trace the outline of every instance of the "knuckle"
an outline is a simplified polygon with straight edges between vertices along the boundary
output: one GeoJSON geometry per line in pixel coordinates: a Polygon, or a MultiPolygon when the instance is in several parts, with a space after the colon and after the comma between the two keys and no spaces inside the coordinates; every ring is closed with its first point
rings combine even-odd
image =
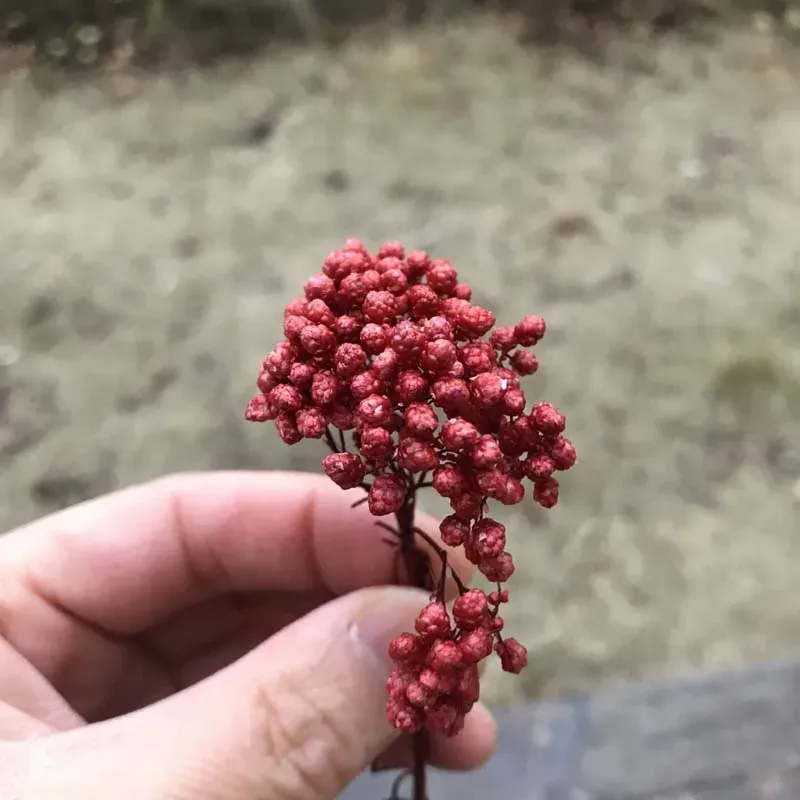
{"type": "Polygon", "coordinates": [[[256,687],[255,705],[261,747],[266,753],[266,768],[265,785],[270,784],[270,800],[306,800],[334,796],[340,787],[350,781],[366,756],[363,746],[343,710],[346,706],[334,687],[325,681],[315,684],[303,673],[285,673],[278,680],[256,687]]]}

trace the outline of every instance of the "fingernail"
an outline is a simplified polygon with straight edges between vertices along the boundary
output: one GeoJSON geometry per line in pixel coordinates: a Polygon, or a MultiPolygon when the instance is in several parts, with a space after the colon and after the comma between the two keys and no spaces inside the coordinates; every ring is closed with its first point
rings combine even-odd
{"type": "Polygon", "coordinates": [[[413,631],[415,618],[427,601],[427,595],[421,590],[399,587],[387,587],[371,591],[351,623],[349,631],[351,637],[357,645],[367,652],[376,669],[385,677],[391,665],[388,650],[390,640],[403,631],[413,631]]]}

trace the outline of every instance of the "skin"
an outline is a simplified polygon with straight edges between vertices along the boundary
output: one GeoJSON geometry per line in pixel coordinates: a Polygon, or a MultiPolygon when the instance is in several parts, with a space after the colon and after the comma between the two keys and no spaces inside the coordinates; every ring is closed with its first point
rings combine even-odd
{"type": "MultiPolygon", "coordinates": [[[[0,537],[0,795],[21,800],[105,800],[110,786],[119,800],[329,800],[378,756],[383,764],[407,764],[408,744],[385,721],[386,647],[391,636],[410,627],[426,598],[416,590],[389,586],[395,573],[395,554],[364,507],[349,508],[361,491],[343,492],[321,475],[235,472],[175,475],[78,505],[0,537]]],[[[440,767],[461,770],[477,767],[491,755],[495,741],[495,724],[485,707],[474,708],[462,733],[453,739],[433,738],[431,759],[440,767]]],[[[463,580],[471,577],[467,563],[454,552],[451,560],[463,580]]],[[[434,533],[437,526],[423,519],[422,526],[434,533]]]]}

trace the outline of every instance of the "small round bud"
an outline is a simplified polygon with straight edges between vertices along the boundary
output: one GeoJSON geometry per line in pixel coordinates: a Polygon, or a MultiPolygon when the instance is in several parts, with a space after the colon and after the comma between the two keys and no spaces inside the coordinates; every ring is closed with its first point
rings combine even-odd
{"type": "Polygon", "coordinates": [[[313,401],[317,406],[325,406],[333,403],[343,389],[343,385],[340,379],[331,372],[322,371],[316,373],[313,377],[310,393],[313,401]]]}
{"type": "Polygon", "coordinates": [[[566,426],[566,420],[563,414],[562,414],[549,403],[543,402],[535,405],[531,411],[529,417],[535,428],[548,436],[555,436],[563,432],[566,426]]]}
{"type": "Polygon", "coordinates": [[[459,358],[465,369],[467,375],[471,377],[489,372],[495,368],[497,364],[497,356],[495,352],[489,344],[485,342],[471,342],[461,347],[459,354],[459,358]]]}
{"type": "Polygon", "coordinates": [[[462,654],[463,660],[468,663],[475,664],[487,657],[492,653],[493,645],[493,638],[491,633],[484,628],[479,627],[468,631],[463,634],[459,640],[459,644],[462,654]]]}
{"type": "Polygon", "coordinates": [[[458,282],[458,276],[454,267],[447,260],[434,260],[429,266],[427,270],[426,277],[428,285],[435,291],[440,294],[451,294],[458,282]]]}
{"type": "Polygon", "coordinates": [[[328,328],[322,325],[309,325],[304,327],[300,335],[300,341],[303,348],[306,352],[312,355],[317,355],[332,350],[336,343],[336,338],[333,332],[328,328]]]}
{"type": "Polygon", "coordinates": [[[420,711],[406,702],[400,702],[394,699],[389,699],[386,706],[387,716],[390,723],[394,728],[403,733],[410,734],[414,733],[422,729],[424,717],[420,711]]]}
{"type": "Polygon", "coordinates": [[[245,413],[245,417],[248,421],[263,422],[274,420],[277,413],[277,410],[271,402],[263,395],[255,395],[249,402],[245,413]]]}
{"type": "Polygon", "coordinates": [[[451,341],[444,339],[438,339],[433,341],[429,341],[425,346],[421,356],[421,362],[423,367],[432,375],[440,375],[445,373],[456,363],[458,353],[455,344],[451,341]]]}
{"type": "Polygon", "coordinates": [[[490,408],[499,405],[503,400],[504,395],[508,389],[508,381],[495,372],[488,372],[476,376],[471,383],[471,391],[472,397],[477,405],[482,408],[490,408]]]}
{"type": "Polygon", "coordinates": [[[327,328],[332,327],[335,321],[335,317],[327,303],[320,299],[315,299],[308,302],[305,315],[311,323],[325,326],[327,328]]]}
{"type": "Polygon", "coordinates": [[[487,559],[482,561],[478,566],[480,571],[489,581],[501,583],[507,581],[512,576],[515,569],[512,556],[508,553],[503,553],[495,559],[487,559]]]}
{"type": "Polygon", "coordinates": [[[376,427],[369,427],[364,429],[360,432],[359,451],[365,458],[376,461],[380,461],[388,458],[394,450],[394,442],[391,433],[384,428],[376,427]]]}
{"type": "Polygon", "coordinates": [[[433,643],[428,654],[427,661],[434,669],[441,670],[450,669],[462,663],[462,653],[459,645],[452,641],[448,640],[440,640],[433,643]]]}
{"type": "Polygon", "coordinates": [[[429,710],[426,715],[425,728],[428,730],[438,732],[448,736],[454,736],[463,726],[464,722],[463,720],[464,714],[457,709],[455,705],[447,701],[441,701],[429,710]]]}
{"type": "Polygon", "coordinates": [[[301,393],[296,387],[286,384],[280,384],[272,389],[269,396],[271,402],[278,410],[293,413],[297,412],[303,405],[303,398],[301,393]]]}
{"type": "MultiPolygon", "coordinates": [[[[404,271],[402,266],[392,267],[394,266],[386,267],[385,261],[379,262],[379,271],[384,268],[381,274],[381,284],[382,288],[396,296],[404,294],[408,287],[408,279],[404,271]]],[[[396,304],[396,311],[399,310],[396,304]]]]}
{"type": "Polygon", "coordinates": [[[306,390],[310,388],[312,384],[313,378],[316,373],[316,369],[311,364],[300,362],[295,362],[291,367],[289,373],[289,381],[300,390],[306,390]]]}
{"type": "Polygon", "coordinates": [[[443,637],[450,634],[451,624],[446,608],[443,603],[433,602],[424,607],[418,616],[415,622],[415,628],[420,635],[428,637],[443,637]]]}
{"type": "Polygon", "coordinates": [[[350,378],[364,368],[367,362],[367,355],[364,349],[360,345],[353,343],[343,343],[337,347],[334,356],[334,363],[337,375],[345,379],[350,378]]]}
{"type": "Polygon", "coordinates": [[[443,518],[439,528],[441,540],[447,547],[456,547],[462,545],[465,541],[470,531],[470,523],[452,515],[443,518]]]}
{"type": "Polygon", "coordinates": [[[464,492],[466,493],[450,498],[450,504],[455,516],[467,520],[472,520],[479,516],[483,508],[484,500],[482,496],[476,492],[464,492]]]}
{"type": "Polygon", "coordinates": [[[402,633],[391,640],[389,647],[389,655],[392,660],[398,662],[413,662],[420,656],[423,651],[423,646],[421,640],[413,634],[409,633],[402,633]]]}
{"type": "Polygon", "coordinates": [[[320,439],[324,435],[327,423],[325,416],[319,409],[311,407],[303,409],[297,412],[296,419],[297,429],[303,438],[316,439],[320,439]]]}
{"type": "Polygon", "coordinates": [[[407,294],[412,314],[416,319],[425,319],[433,317],[438,313],[440,306],[440,300],[437,294],[431,287],[420,284],[409,287],[407,294]]]}
{"type": "Polygon", "coordinates": [[[302,437],[296,425],[295,419],[293,414],[289,412],[281,411],[276,416],[274,421],[275,427],[280,437],[285,444],[290,445],[296,444],[301,441],[302,437]]]}
{"type": "Polygon", "coordinates": [[[514,638],[508,638],[495,644],[495,651],[501,659],[501,665],[503,670],[510,673],[519,674],[527,665],[527,649],[514,638]]]}
{"type": "Polygon", "coordinates": [[[506,531],[504,526],[498,522],[487,517],[474,524],[471,534],[473,543],[476,551],[481,558],[488,559],[496,558],[504,552],[506,541],[506,531]]]}
{"type": "Polygon", "coordinates": [[[523,465],[525,476],[533,481],[540,480],[551,476],[556,467],[554,459],[549,455],[545,453],[531,454],[524,460],[523,465]]]}
{"type": "Polygon", "coordinates": [[[577,457],[575,449],[571,441],[563,436],[559,436],[549,447],[549,451],[555,465],[555,469],[563,471],[571,468],[576,463],[577,457]]]}
{"type": "Polygon", "coordinates": [[[371,291],[366,296],[362,309],[364,316],[369,322],[381,324],[388,323],[394,319],[396,312],[396,305],[394,295],[387,291],[371,291]]]}
{"type": "Polygon", "coordinates": [[[358,404],[355,414],[357,424],[367,427],[381,426],[386,424],[391,419],[392,413],[392,406],[388,397],[381,395],[374,394],[367,397],[358,404]]]}
{"type": "Polygon", "coordinates": [[[479,627],[484,623],[488,616],[488,600],[485,592],[479,589],[470,589],[460,596],[453,605],[453,616],[455,621],[462,629],[467,630],[479,627]]]}
{"type": "Polygon", "coordinates": [[[506,326],[494,328],[489,338],[489,342],[494,349],[503,352],[508,352],[518,344],[514,327],[506,326]]]}
{"type": "Polygon", "coordinates": [[[334,453],[325,457],[322,462],[323,469],[326,475],[342,489],[351,489],[360,486],[365,476],[365,467],[363,461],[357,455],[348,453],[334,453]]]}
{"type": "Polygon", "coordinates": [[[409,360],[418,358],[422,349],[426,342],[425,336],[421,328],[408,320],[401,320],[395,327],[392,337],[391,344],[392,348],[398,355],[402,359],[409,360]]]}
{"type": "Polygon", "coordinates": [[[502,401],[502,406],[505,413],[515,417],[522,413],[525,409],[526,403],[526,398],[522,389],[518,388],[510,388],[505,394],[502,401]]]}
{"type": "Polygon", "coordinates": [[[409,270],[409,276],[412,278],[417,278],[425,273],[430,263],[430,259],[427,253],[423,251],[413,251],[406,256],[406,263],[409,270]]]}
{"type": "Polygon", "coordinates": [[[479,433],[476,427],[471,423],[461,418],[456,417],[448,420],[443,424],[440,437],[443,446],[448,450],[458,452],[476,444],[479,439],[479,433]]]}
{"type": "Polygon", "coordinates": [[[357,401],[361,401],[372,395],[378,395],[382,394],[386,387],[384,381],[380,379],[371,368],[355,375],[350,382],[350,391],[353,397],[357,401]]]}
{"type": "Polygon", "coordinates": [[[360,335],[360,341],[362,346],[367,353],[374,355],[384,350],[389,339],[389,331],[384,326],[374,323],[368,323],[362,329],[360,335]]]}
{"type": "Polygon", "coordinates": [[[427,439],[433,436],[438,426],[438,419],[435,412],[429,405],[419,402],[414,402],[407,407],[404,413],[404,422],[406,427],[410,433],[423,439],[427,439]]]}
{"type": "Polygon", "coordinates": [[[322,273],[311,276],[306,282],[304,288],[305,296],[308,301],[318,299],[327,303],[334,299],[336,292],[335,282],[328,276],[322,273]]]}
{"type": "Polygon", "coordinates": [[[468,490],[469,484],[464,474],[457,466],[450,464],[444,464],[435,470],[432,481],[434,490],[443,497],[452,498],[464,495],[468,490]]]}
{"type": "Polygon", "coordinates": [[[405,438],[400,443],[397,450],[397,463],[400,468],[412,473],[421,473],[434,470],[439,462],[439,457],[434,447],[423,441],[412,438],[405,438]]]}
{"type": "Polygon", "coordinates": [[[495,316],[489,311],[479,306],[466,303],[466,305],[461,307],[457,316],[457,325],[471,338],[476,338],[482,336],[490,330],[495,325],[495,316]]]}
{"type": "Polygon", "coordinates": [[[368,494],[368,504],[370,513],[376,516],[384,516],[398,512],[405,502],[407,491],[407,486],[404,480],[398,476],[392,475],[382,475],[375,478],[368,494]]]}
{"type": "Polygon", "coordinates": [[[519,350],[511,355],[510,362],[512,367],[519,375],[526,376],[533,375],[538,371],[539,363],[537,356],[532,352],[524,350],[519,350]]]}
{"type": "Polygon", "coordinates": [[[353,341],[357,341],[362,327],[361,322],[353,316],[347,315],[343,315],[336,318],[332,328],[339,342],[353,341]]]}
{"type": "Polygon", "coordinates": [[[497,441],[491,435],[484,435],[479,437],[469,452],[469,458],[474,467],[479,470],[488,470],[494,468],[502,459],[503,454],[497,441]]]}
{"type": "Polygon", "coordinates": [[[559,496],[559,483],[555,478],[550,477],[543,478],[534,482],[533,498],[538,504],[544,508],[552,508],[557,504],[559,496]]]}
{"type": "Polygon", "coordinates": [[[379,259],[394,258],[401,260],[404,258],[405,254],[404,246],[399,241],[391,240],[383,244],[379,249],[377,255],[379,259]]]}
{"type": "Polygon", "coordinates": [[[519,344],[526,347],[535,345],[538,341],[542,339],[546,331],[546,325],[544,319],[537,315],[532,315],[524,317],[515,327],[515,333],[519,344]]]}
{"type": "Polygon", "coordinates": [[[436,381],[432,386],[431,391],[434,399],[439,406],[448,411],[452,410],[455,411],[468,406],[470,402],[470,392],[469,387],[465,381],[457,378],[444,378],[436,381]]]}
{"type": "Polygon", "coordinates": [[[266,358],[263,365],[266,370],[277,379],[283,379],[287,378],[292,365],[296,361],[298,354],[297,350],[288,342],[280,342],[266,358]]]}
{"type": "Polygon", "coordinates": [[[429,342],[440,340],[453,341],[453,331],[452,326],[444,316],[433,316],[425,319],[422,321],[424,335],[429,342]]]}
{"type": "Polygon", "coordinates": [[[401,403],[407,406],[417,401],[421,401],[427,396],[428,382],[426,378],[419,372],[415,370],[403,370],[397,377],[395,389],[397,396],[401,403]]]}

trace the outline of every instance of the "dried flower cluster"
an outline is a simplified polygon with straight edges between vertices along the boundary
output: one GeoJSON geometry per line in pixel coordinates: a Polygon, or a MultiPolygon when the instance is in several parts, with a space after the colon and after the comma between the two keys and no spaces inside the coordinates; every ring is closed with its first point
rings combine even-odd
{"type": "Polygon", "coordinates": [[[357,239],[327,256],[321,272],[307,280],[303,297],[288,304],[284,317],[285,339],[265,358],[257,380],[259,392],[250,402],[245,416],[252,421],[273,421],[282,440],[291,446],[304,438],[325,439],[333,452],[322,461],[325,473],[342,489],[365,488],[370,511],[375,517],[396,514],[399,530],[393,531],[403,548],[424,537],[442,559],[441,576],[447,572],[447,553],[412,525],[416,492],[429,486],[449,500],[453,512],[440,523],[441,540],[448,548],[463,547],[467,559],[498,587],[489,594],[460,585],[461,595],[448,613],[441,579],[417,620],[415,633],[404,633],[390,644],[396,668],[388,680],[388,718],[398,729],[410,732],[425,728],[455,734],[478,697],[478,663],[495,651],[506,671],[519,672],[527,662],[526,649],[514,639],[501,637],[503,622],[498,611],[509,595],[502,585],[514,573],[514,561],[506,549],[505,527],[487,515],[488,500],[511,506],[523,501],[526,480],[533,482],[532,497],[546,509],[557,504],[559,485],[553,473],[571,468],[577,458],[571,442],[563,436],[565,417],[548,403],[537,403],[529,411],[519,377],[535,374],[539,362],[531,349],[545,334],[544,319],[530,315],[514,326],[496,328],[493,313],[470,302],[471,292],[448,261],[431,259],[424,251],[406,253],[401,243],[389,242],[372,255],[357,239]],[[343,432],[353,432],[349,449],[343,432]]]}

